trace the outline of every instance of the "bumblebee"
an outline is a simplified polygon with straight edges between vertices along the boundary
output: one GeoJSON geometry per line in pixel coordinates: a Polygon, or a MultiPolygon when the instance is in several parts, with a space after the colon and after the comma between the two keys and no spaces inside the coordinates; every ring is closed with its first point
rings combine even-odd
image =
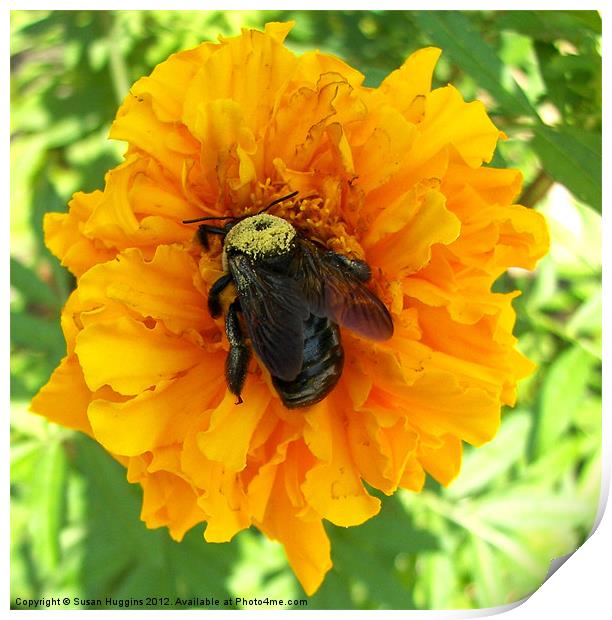
{"type": "Polygon", "coordinates": [[[223,243],[222,264],[225,273],[211,286],[208,297],[208,309],[214,319],[222,314],[220,294],[230,283],[234,283],[238,295],[229,306],[225,318],[225,329],[230,346],[225,369],[227,384],[239,404],[251,353],[246,341],[243,326],[255,352],[270,373],[273,384],[285,406],[290,409],[308,406],[320,401],[335,387],[342,373],[344,358],[339,325],[371,340],[385,340],[393,335],[393,323],[389,312],[380,299],[364,285],[371,277],[370,267],[363,261],[352,259],[327,249],[308,239],[285,219],[266,213],[274,205],[294,197],[297,191],[272,202],[256,215],[233,218],[202,217],[183,222],[194,223],[206,220],[229,220],[224,226],[201,224],[196,235],[205,249],[209,248],[208,235],[220,235],[223,243]]]}

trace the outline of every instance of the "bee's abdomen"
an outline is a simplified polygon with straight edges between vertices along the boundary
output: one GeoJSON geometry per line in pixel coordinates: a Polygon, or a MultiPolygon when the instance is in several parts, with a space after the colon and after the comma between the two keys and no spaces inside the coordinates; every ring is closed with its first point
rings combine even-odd
{"type": "Polygon", "coordinates": [[[304,407],[315,403],[323,399],[335,386],[341,376],[344,358],[338,326],[326,318],[311,314],[304,323],[304,352],[302,369],[296,378],[290,381],[286,381],[273,377],[273,382],[284,404],[288,408],[304,407]]]}

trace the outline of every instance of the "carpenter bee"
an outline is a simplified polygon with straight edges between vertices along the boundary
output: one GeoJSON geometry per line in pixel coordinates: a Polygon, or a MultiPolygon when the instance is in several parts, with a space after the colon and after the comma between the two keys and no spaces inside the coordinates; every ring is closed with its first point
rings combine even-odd
{"type": "Polygon", "coordinates": [[[208,297],[208,308],[213,319],[221,315],[220,293],[233,281],[238,295],[229,306],[225,319],[225,329],[230,346],[225,369],[228,387],[240,403],[250,355],[239,316],[256,353],[271,375],[273,384],[286,408],[305,407],[321,400],[333,389],[341,376],[344,358],[339,325],[371,340],[385,340],[393,335],[393,321],[385,305],[364,285],[371,277],[371,269],[364,261],[354,260],[325,248],[301,235],[292,224],[282,218],[266,213],[274,205],[294,197],[297,191],[272,202],[256,215],[237,217],[207,217],[185,220],[186,224],[212,220],[229,220],[224,226],[201,224],[196,235],[203,247],[208,250],[208,234],[219,234],[223,241],[222,264],[225,273],[211,286],[208,297]]]}

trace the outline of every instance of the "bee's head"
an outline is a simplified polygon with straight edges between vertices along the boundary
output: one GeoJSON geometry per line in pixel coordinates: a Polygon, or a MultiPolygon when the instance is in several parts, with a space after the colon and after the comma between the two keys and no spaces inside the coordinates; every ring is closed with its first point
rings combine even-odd
{"type": "Polygon", "coordinates": [[[256,259],[275,256],[281,256],[290,251],[293,246],[293,241],[297,233],[294,227],[282,218],[264,213],[275,205],[295,197],[299,193],[296,191],[273,201],[255,215],[247,215],[239,217],[225,216],[208,216],[182,221],[186,224],[203,222],[213,220],[220,221],[225,220],[226,224],[221,228],[215,225],[204,224],[199,227],[202,234],[201,244],[207,248],[206,233],[220,234],[224,237],[223,252],[224,269],[226,253],[241,253],[256,259]]]}
{"type": "Polygon", "coordinates": [[[272,256],[284,255],[292,250],[297,232],[294,227],[287,221],[279,217],[265,213],[261,213],[241,220],[228,231],[224,243],[224,250],[228,253],[239,253],[244,254],[254,259],[259,259],[272,256]]]}

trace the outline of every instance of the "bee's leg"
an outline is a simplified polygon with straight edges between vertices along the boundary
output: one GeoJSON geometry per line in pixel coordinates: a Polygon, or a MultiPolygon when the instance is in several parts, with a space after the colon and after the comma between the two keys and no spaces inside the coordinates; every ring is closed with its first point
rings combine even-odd
{"type": "Polygon", "coordinates": [[[227,230],[221,227],[203,224],[198,227],[197,233],[197,237],[204,249],[209,250],[208,234],[218,234],[223,236],[227,234],[227,230]]]}
{"type": "Polygon", "coordinates": [[[225,326],[230,348],[226,361],[226,378],[230,391],[237,396],[236,405],[243,402],[240,394],[246,378],[250,352],[244,341],[244,340],[238,317],[238,312],[240,308],[239,300],[235,300],[229,307],[226,317],[226,322],[225,326]]]}
{"type": "Polygon", "coordinates": [[[356,259],[351,259],[345,256],[330,251],[326,255],[329,261],[333,263],[339,268],[348,270],[355,278],[362,282],[367,282],[371,277],[371,270],[369,266],[366,262],[356,259]]]}
{"type": "Polygon", "coordinates": [[[213,318],[218,318],[221,314],[220,294],[228,285],[232,281],[232,277],[230,273],[226,273],[217,280],[212,286],[209,291],[208,298],[208,307],[210,314],[213,318]]]}

